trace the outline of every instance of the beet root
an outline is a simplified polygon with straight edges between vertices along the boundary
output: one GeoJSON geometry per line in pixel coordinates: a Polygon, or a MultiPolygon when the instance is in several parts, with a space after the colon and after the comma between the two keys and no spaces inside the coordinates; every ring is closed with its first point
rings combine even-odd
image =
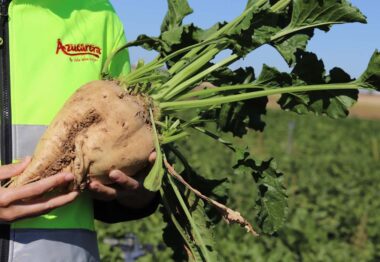
{"type": "Polygon", "coordinates": [[[22,174],[13,179],[8,187],[16,187],[62,172],[72,172],[75,177],[74,188],[84,187],[88,179],[100,181],[104,183],[108,183],[108,175],[111,170],[118,169],[132,176],[147,165],[149,155],[154,149],[153,136],[146,102],[143,97],[129,95],[114,81],[99,81],[91,82],[81,87],[70,97],[41,138],[35,150],[31,162],[22,174]]]}

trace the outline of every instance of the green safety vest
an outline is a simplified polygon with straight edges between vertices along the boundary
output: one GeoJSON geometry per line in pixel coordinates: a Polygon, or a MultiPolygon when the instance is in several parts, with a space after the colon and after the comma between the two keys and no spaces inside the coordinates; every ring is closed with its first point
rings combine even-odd
{"type": "MultiPolygon", "coordinates": [[[[123,27],[113,8],[107,0],[15,0],[10,3],[8,10],[10,83],[12,138],[12,155],[14,160],[31,155],[38,139],[67,99],[80,86],[92,80],[99,79],[102,67],[108,55],[114,50],[125,43],[123,27]]],[[[38,246],[28,250],[28,243],[33,243],[33,232],[36,239],[41,238],[41,232],[56,234],[56,232],[71,234],[71,238],[75,237],[70,230],[85,231],[94,231],[92,201],[88,194],[84,193],[75,201],[71,204],[54,210],[47,214],[39,217],[20,220],[11,225],[12,245],[18,247],[16,251],[9,250],[9,261],[71,261],[81,261],[72,259],[85,259],[80,254],[76,257],[71,257],[67,255],[60,260],[56,260],[44,257],[36,257],[38,246]],[[28,240],[21,239],[23,232],[28,240]],[[23,248],[30,253],[22,252],[23,248]],[[17,254],[19,250],[21,255],[17,254]]],[[[114,59],[110,66],[111,75],[116,76],[130,71],[128,52],[122,52],[114,59]]],[[[85,258],[87,260],[97,259],[96,254],[85,258]]],[[[61,236],[60,242],[65,242],[65,236],[61,236]]]]}

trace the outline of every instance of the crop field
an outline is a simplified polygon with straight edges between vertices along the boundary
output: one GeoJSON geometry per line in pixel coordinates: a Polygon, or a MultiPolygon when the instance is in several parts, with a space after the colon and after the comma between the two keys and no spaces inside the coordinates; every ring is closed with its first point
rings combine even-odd
{"type": "MultiPolygon", "coordinates": [[[[278,166],[283,173],[289,199],[289,207],[287,219],[283,228],[274,235],[262,235],[255,238],[236,225],[227,225],[221,220],[216,228],[215,245],[221,261],[356,261],[380,261],[380,168],[380,121],[350,118],[343,120],[334,120],[310,115],[304,116],[276,111],[269,111],[265,118],[267,125],[265,132],[250,132],[243,140],[227,137],[242,145],[249,145],[253,154],[263,159],[273,156],[278,166]]],[[[181,145],[197,172],[208,178],[220,179],[226,177],[232,192],[239,192],[239,195],[229,194],[228,205],[233,208],[240,207],[239,211],[255,224],[254,210],[250,210],[254,198],[248,187],[253,182],[252,178],[236,175],[231,168],[232,156],[224,148],[205,137],[199,136],[194,142],[184,141],[181,145]],[[215,154],[216,150],[222,154],[215,154]]],[[[104,242],[104,238],[122,238],[129,232],[137,236],[146,253],[137,261],[171,261],[171,250],[163,247],[163,218],[158,210],[153,216],[140,221],[108,225],[98,223],[98,234],[101,254],[103,261],[123,261],[123,252],[117,247],[112,247],[104,242]]]]}

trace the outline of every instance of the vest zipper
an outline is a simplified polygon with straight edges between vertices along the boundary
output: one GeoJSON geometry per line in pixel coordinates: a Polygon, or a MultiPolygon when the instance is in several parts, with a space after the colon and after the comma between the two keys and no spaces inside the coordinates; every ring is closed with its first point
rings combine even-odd
{"type": "Polygon", "coordinates": [[[8,164],[12,162],[12,137],[11,114],[11,108],[10,85],[10,77],[9,54],[8,10],[9,2],[8,0],[1,0],[0,34],[0,65],[1,87],[1,139],[1,164],[8,164]]]}
{"type": "MultiPolygon", "coordinates": [[[[1,155],[1,164],[8,164],[12,162],[12,137],[11,114],[10,85],[10,77],[9,54],[9,39],[8,16],[8,12],[9,0],[1,0],[0,13],[0,76],[1,92],[0,96],[1,118],[1,133],[0,137],[1,155]]],[[[10,224],[0,224],[0,262],[7,262],[9,257],[10,224]]]]}

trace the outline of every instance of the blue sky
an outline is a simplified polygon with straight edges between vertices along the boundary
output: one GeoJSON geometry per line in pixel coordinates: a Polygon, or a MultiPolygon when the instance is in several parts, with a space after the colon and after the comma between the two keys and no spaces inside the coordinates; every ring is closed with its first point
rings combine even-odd
{"type": "MultiPolygon", "coordinates": [[[[308,50],[316,53],[324,61],[327,71],[335,66],[341,67],[353,77],[359,76],[366,66],[371,55],[376,48],[380,49],[380,0],[352,0],[351,2],[354,6],[358,7],[367,18],[367,24],[352,24],[336,25],[327,33],[317,31],[314,37],[309,43],[308,50]]],[[[132,40],[142,33],[153,36],[159,35],[159,31],[162,20],[166,12],[167,5],[166,0],[111,0],[125,27],[125,31],[128,39],[132,40]]],[[[194,9],[194,13],[187,17],[185,22],[192,22],[203,28],[209,27],[218,21],[225,20],[229,21],[240,14],[246,4],[246,0],[189,0],[190,5],[194,9]]],[[[235,63],[234,67],[247,66],[253,66],[257,74],[260,70],[263,63],[274,66],[283,71],[289,71],[288,67],[281,57],[275,50],[268,46],[263,46],[249,55],[243,60],[235,63]]],[[[130,48],[131,62],[134,63],[140,58],[145,60],[149,60],[154,57],[154,53],[150,53],[138,48],[130,48]]]]}

